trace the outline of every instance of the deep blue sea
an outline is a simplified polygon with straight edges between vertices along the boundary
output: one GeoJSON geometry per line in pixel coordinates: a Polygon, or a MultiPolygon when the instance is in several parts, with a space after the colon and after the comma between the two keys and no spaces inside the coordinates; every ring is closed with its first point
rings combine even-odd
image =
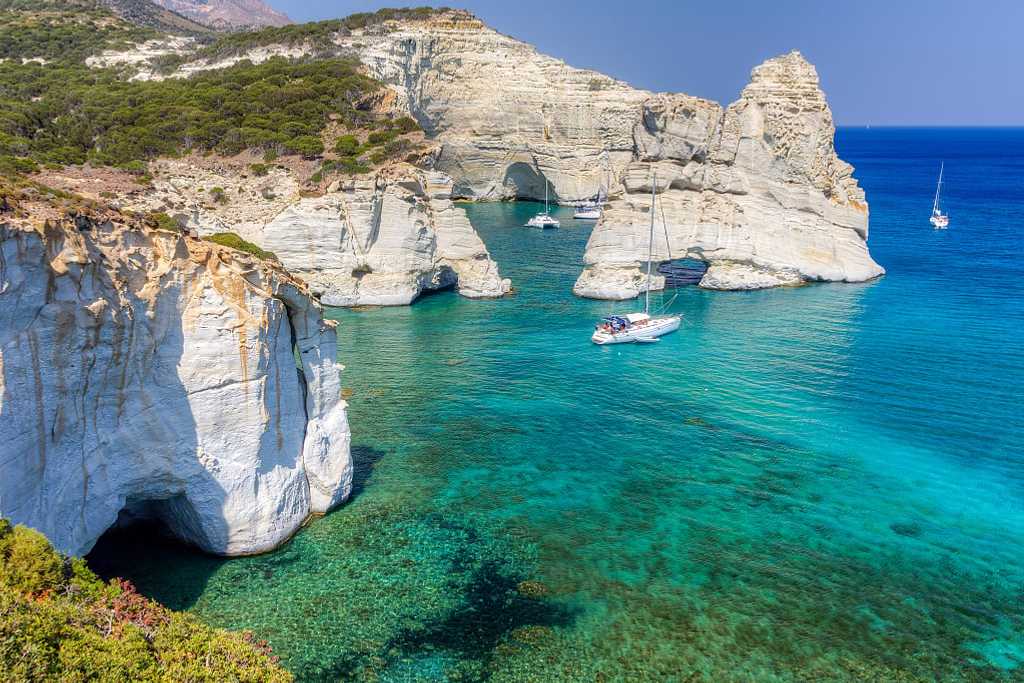
{"type": "Polygon", "coordinates": [[[1024,669],[1024,130],[844,129],[836,139],[841,157],[853,163],[871,207],[870,251],[889,273],[877,281],[734,294],[681,288],[671,308],[686,316],[683,329],[655,345],[598,348],[587,340],[596,317],[634,305],[587,301],[571,295],[590,228],[562,209],[563,230],[539,231],[521,228],[536,204],[468,205],[472,221],[517,292],[503,301],[468,301],[450,292],[427,296],[409,308],[330,312],[340,322],[339,357],[345,368],[358,473],[355,499],[270,556],[224,561],[140,537],[111,538],[102,549],[104,569],[129,576],[144,592],[221,627],[248,628],[267,638],[301,681],[1022,681],[1024,669]],[[927,223],[941,160],[946,164],[945,205],[953,219],[949,231],[936,231],[927,223]]]}

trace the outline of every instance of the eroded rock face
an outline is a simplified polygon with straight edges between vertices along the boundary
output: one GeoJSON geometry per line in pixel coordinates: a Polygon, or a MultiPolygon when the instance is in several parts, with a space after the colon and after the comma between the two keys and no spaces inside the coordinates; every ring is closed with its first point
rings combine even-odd
{"type": "Polygon", "coordinates": [[[758,66],[740,99],[724,110],[712,103],[685,96],[659,96],[647,102],[636,130],[638,157],[622,171],[623,191],[614,198],[587,245],[584,271],[573,290],[580,296],[615,299],[632,298],[644,290],[649,243],[652,179],[656,176],[658,204],[653,259],[659,262],[682,258],[700,259],[710,264],[701,286],[713,289],[756,289],[818,280],[858,282],[876,277],[885,272],[867,252],[868,209],[864,194],[852,177],[852,168],[835,155],[833,120],[813,67],[796,51],[758,66]]]}
{"type": "Polygon", "coordinates": [[[441,173],[421,170],[407,164],[396,164],[371,175],[335,182],[324,193],[303,194],[293,172],[277,167],[262,177],[253,177],[238,169],[205,169],[186,161],[167,160],[156,163],[152,189],[126,203],[135,210],[159,210],[177,216],[202,235],[229,230],[275,254],[289,271],[305,280],[324,304],[335,306],[378,305],[407,305],[424,291],[450,287],[468,298],[501,297],[510,290],[510,281],[503,279],[463,209],[452,204],[452,179],[441,173]],[[210,200],[208,189],[217,186],[225,192],[223,204],[210,200]]]}
{"type": "Polygon", "coordinates": [[[465,212],[451,203],[451,179],[440,173],[418,171],[409,167],[395,174],[341,182],[323,197],[303,199],[287,208],[264,226],[259,243],[276,254],[289,269],[306,279],[325,304],[340,306],[367,305],[406,305],[418,297],[423,291],[451,287],[469,298],[500,297],[510,290],[510,282],[501,278],[482,241],[470,224],[465,212]]]}
{"type": "MultiPolygon", "coordinates": [[[[573,68],[486,26],[466,12],[448,11],[421,21],[396,21],[334,36],[334,52],[358,57],[370,74],[393,89],[396,108],[415,117],[438,146],[432,167],[453,178],[453,195],[476,199],[542,198],[548,186],[554,200],[564,203],[590,198],[605,187],[612,202],[588,245],[583,272],[573,291],[582,296],[621,299],[638,295],[647,256],[651,176],[656,171],[668,235],[656,241],[654,259],[697,257],[710,265],[704,287],[737,289],[820,280],[863,281],[884,273],[867,251],[868,205],[848,166],[834,153],[834,123],[814,68],[798,52],[769,60],[755,69],[739,100],[728,107],[682,94],[651,94],[595,72],[573,68]]],[[[199,60],[181,67],[174,78],[248,59],[261,62],[273,56],[312,53],[322,46],[268,45],[214,62],[199,60]]]]}
{"type": "Polygon", "coordinates": [[[231,250],[170,233],[103,220],[79,219],[78,224],[49,225],[44,229],[9,223],[0,224],[0,515],[42,531],[63,552],[83,555],[122,514],[157,516],[178,536],[212,553],[235,555],[268,551],[284,541],[313,513],[326,511],[346,498],[351,488],[350,437],[337,367],[335,331],[303,285],[278,267],[231,250]]]}
{"type": "Polygon", "coordinates": [[[863,281],[884,273],[867,250],[868,206],[849,166],[834,153],[834,122],[814,68],[797,51],[757,66],[739,100],[725,109],[716,103],[684,95],[651,95],[593,72],[574,69],[464,17],[460,20],[411,23],[374,34],[347,38],[371,72],[397,90],[426,130],[442,145],[435,165],[455,178],[456,193],[478,198],[543,197],[546,181],[561,202],[594,196],[610,174],[612,202],[587,247],[584,272],[573,290],[581,296],[620,299],[634,297],[642,290],[648,245],[651,175],[658,172],[660,208],[667,224],[655,246],[655,260],[695,257],[711,264],[703,286],[720,289],[746,289],[818,280],[863,281]]]}

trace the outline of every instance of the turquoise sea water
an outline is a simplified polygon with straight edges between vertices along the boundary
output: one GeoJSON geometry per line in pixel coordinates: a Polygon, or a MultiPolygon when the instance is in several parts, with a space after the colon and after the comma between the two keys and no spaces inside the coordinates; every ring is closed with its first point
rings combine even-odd
{"type": "Polygon", "coordinates": [[[132,578],[142,591],[218,626],[252,629],[270,642],[301,681],[565,681],[1024,680],[1024,130],[843,130],[837,140],[841,156],[854,164],[872,206],[871,251],[890,273],[882,280],[860,285],[829,284],[752,293],[714,293],[683,287],[671,308],[687,318],[681,331],[657,345],[597,348],[587,341],[596,317],[635,306],[575,299],[570,292],[590,229],[562,210],[563,230],[541,232],[520,227],[538,207],[529,204],[469,205],[470,217],[518,294],[500,301],[467,301],[450,292],[428,296],[410,308],[336,312],[358,471],[356,498],[271,555],[227,561],[204,556],[136,534],[108,538],[93,558],[96,567],[132,578]],[[937,233],[927,223],[939,160],[945,158],[951,230],[937,233]]]}

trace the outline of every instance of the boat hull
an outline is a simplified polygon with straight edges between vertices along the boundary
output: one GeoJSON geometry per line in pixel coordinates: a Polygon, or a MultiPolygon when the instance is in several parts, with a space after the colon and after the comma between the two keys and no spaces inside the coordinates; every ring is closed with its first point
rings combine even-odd
{"type": "Polygon", "coordinates": [[[631,327],[621,332],[615,333],[609,333],[601,331],[596,331],[591,338],[593,343],[601,345],[632,343],[642,340],[654,339],[678,330],[681,324],[681,316],[669,316],[669,317],[653,319],[646,325],[631,327]]]}
{"type": "Polygon", "coordinates": [[[593,209],[580,209],[575,212],[573,218],[577,220],[597,220],[601,218],[602,214],[601,209],[595,208],[593,209]]]}

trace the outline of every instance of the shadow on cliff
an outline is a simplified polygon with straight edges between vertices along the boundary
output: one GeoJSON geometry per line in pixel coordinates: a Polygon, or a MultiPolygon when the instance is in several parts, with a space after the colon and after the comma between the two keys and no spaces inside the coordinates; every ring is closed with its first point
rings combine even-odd
{"type": "MultiPolygon", "coordinates": [[[[106,319],[101,334],[110,341],[105,379],[116,372],[118,389],[117,414],[109,417],[116,430],[103,449],[119,467],[137,469],[135,476],[116,490],[126,497],[114,525],[106,530],[86,557],[89,566],[103,578],[121,577],[132,582],[143,594],[178,610],[190,608],[204,591],[210,578],[224,560],[205,553],[189,543],[215,544],[228,537],[231,529],[223,513],[228,494],[200,461],[200,429],[189,390],[181,376],[186,350],[200,345],[187,339],[180,302],[189,295],[191,283],[165,285],[158,297],[154,316],[124,315],[125,323],[106,319]],[[203,500],[204,513],[198,512],[189,497],[189,491],[203,500]],[[135,464],[120,453],[135,453],[135,464]],[[166,567],[186,568],[169,575],[166,567]]],[[[97,347],[97,357],[105,352],[97,347]]]]}
{"type": "Polygon", "coordinates": [[[547,188],[550,202],[557,202],[558,197],[553,187],[545,176],[539,173],[533,165],[522,162],[512,163],[507,169],[503,182],[505,187],[514,187],[516,198],[522,200],[528,200],[543,201],[545,197],[545,185],[547,188]]]}

